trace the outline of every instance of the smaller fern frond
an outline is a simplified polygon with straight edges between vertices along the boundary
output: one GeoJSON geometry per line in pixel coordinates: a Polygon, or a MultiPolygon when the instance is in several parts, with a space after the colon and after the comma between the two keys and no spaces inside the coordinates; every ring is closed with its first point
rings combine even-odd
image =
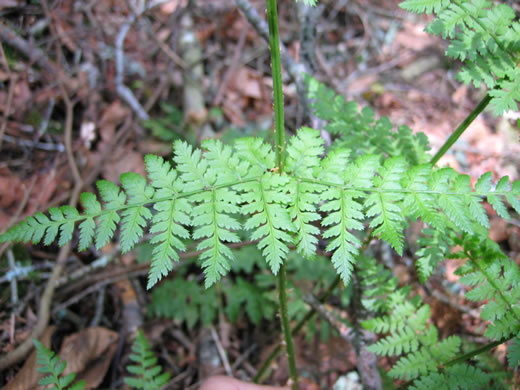
{"type": "Polygon", "coordinates": [[[517,57],[520,34],[518,19],[513,8],[505,4],[496,4],[492,2],[482,0],[462,1],[436,0],[408,0],[401,3],[401,7],[409,11],[420,13],[436,13],[436,18],[427,28],[427,32],[450,39],[450,43],[446,51],[446,55],[464,62],[464,66],[457,76],[463,82],[467,84],[472,83],[478,89],[483,82],[490,91],[491,99],[490,103],[495,115],[499,115],[509,110],[516,110],[520,101],[519,84],[519,78],[520,72],[517,65],[517,57]]]}
{"type": "Polygon", "coordinates": [[[211,324],[216,317],[218,301],[215,296],[215,287],[205,288],[194,280],[186,279],[181,270],[172,280],[166,280],[152,290],[152,303],[148,306],[149,314],[154,317],[173,319],[185,324],[191,330],[196,324],[207,325],[211,324]]]}
{"type": "Polygon", "coordinates": [[[512,368],[516,368],[520,363],[520,338],[517,337],[516,336],[508,346],[507,355],[508,365],[512,368]]]}
{"type": "Polygon", "coordinates": [[[484,335],[493,340],[499,340],[515,336],[520,330],[520,268],[512,261],[504,255],[497,244],[487,237],[470,236],[464,237],[455,242],[464,247],[464,253],[460,256],[467,256],[470,260],[458,269],[457,274],[462,275],[460,282],[473,288],[466,294],[466,298],[473,301],[488,301],[483,307],[481,314],[482,319],[490,322],[486,329],[484,335]]]}
{"type": "Polygon", "coordinates": [[[407,0],[400,3],[399,6],[404,9],[410,12],[431,14],[432,13],[438,13],[445,8],[450,4],[450,0],[407,0]]]}
{"type": "Polygon", "coordinates": [[[38,385],[45,386],[51,390],[82,390],[85,386],[85,381],[81,380],[73,384],[72,384],[76,376],[76,373],[70,373],[66,375],[62,375],[66,367],[66,362],[60,359],[60,357],[37,340],[33,340],[37,353],[38,372],[48,375],[39,380],[38,385]]]}
{"type": "Polygon", "coordinates": [[[257,181],[237,185],[236,188],[243,192],[242,199],[244,203],[241,208],[241,212],[249,217],[243,228],[247,230],[254,230],[251,236],[251,240],[259,240],[258,247],[262,252],[273,273],[277,273],[289,250],[288,245],[294,243],[291,234],[294,230],[294,226],[286,206],[291,202],[291,197],[287,192],[287,188],[290,183],[289,177],[267,172],[257,181]]]}
{"type": "Polygon", "coordinates": [[[428,279],[437,268],[438,264],[448,257],[450,249],[453,245],[453,242],[451,238],[452,229],[438,230],[428,228],[424,228],[421,233],[417,241],[418,249],[415,254],[417,258],[417,264],[419,279],[423,284],[428,279]]]}
{"type": "Polygon", "coordinates": [[[432,372],[415,380],[410,388],[414,390],[421,390],[440,389],[444,390],[459,389],[468,389],[483,388],[489,384],[492,378],[491,376],[480,369],[480,368],[469,365],[461,364],[457,364],[446,368],[443,372],[432,372]]]}
{"type": "MultiPolygon", "coordinates": [[[[296,239],[297,251],[307,258],[311,258],[315,256],[320,231],[318,227],[312,224],[312,222],[319,221],[321,217],[317,212],[317,205],[320,200],[319,194],[325,189],[324,186],[312,183],[293,180],[291,182],[290,192],[293,198],[292,204],[289,208],[289,214],[296,228],[296,239]]],[[[324,151],[323,141],[317,130],[304,128],[298,132],[297,136],[292,138],[287,148],[287,156],[285,169],[287,173],[304,178],[312,179],[319,170],[321,156],[324,151]]]]}
{"type": "Polygon", "coordinates": [[[367,217],[374,217],[369,226],[374,229],[374,235],[379,235],[385,240],[400,254],[402,254],[404,243],[403,229],[405,224],[404,216],[401,213],[401,209],[396,203],[402,200],[403,195],[397,191],[402,189],[401,182],[401,178],[405,174],[407,167],[406,161],[402,158],[397,157],[386,160],[384,166],[379,171],[380,177],[374,178],[375,187],[381,191],[375,193],[369,194],[364,205],[367,210],[367,217]],[[388,190],[396,192],[384,192],[388,190]]]}
{"type": "Polygon", "coordinates": [[[137,204],[137,206],[123,209],[121,213],[121,235],[120,237],[121,249],[123,253],[130,251],[143,235],[144,230],[152,216],[150,209],[146,205],[150,203],[154,192],[153,187],[147,185],[146,179],[142,176],[135,173],[130,172],[122,174],[120,178],[122,187],[127,195],[129,203],[137,204]]]}
{"type": "MultiPolygon", "coordinates": [[[[398,280],[394,277],[392,272],[386,269],[382,264],[378,264],[374,258],[362,256],[359,256],[356,266],[356,271],[359,276],[363,291],[362,304],[368,310],[374,313],[385,313],[390,311],[393,300],[391,296],[401,293],[398,289],[398,280]]],[[[401,301],[405,298],[403,297],[401,301]]]]}
{"type": "Polygon", "coordinates": [[[143,390],[158,390],[168,382],[170,378],[170,373],[162,373],[162,367],[157,364],[157,359],[151,350],[151,346],[140,329],[132,346],[132,352],[128,358],[133,362],[137,364],[133,365],[128,365],[127,370],[136,377],[125,377],[124,380],[126,384],[133,388],[143,390]]]}
{"type": "Polygon", "coordinates": [[[146,168],[151,182],[151,186],[155,188],[154,199],[160,200],[152,205],[156,213],[152,216],[150,232],[155,235],[150,240],[154,245],[148,279],[147,288],[149,289],[172,270],[172,261],[179,261],[178,251],[185,251],[185,246],[181,239],[187,239],[191,236],[183,225],[190,225],[191,204],[184,198],[179,198],[179,194],[182,192],[184,183],[180,179],[170,165],[160,157],[149,155],[145,159],[146,168]]]}

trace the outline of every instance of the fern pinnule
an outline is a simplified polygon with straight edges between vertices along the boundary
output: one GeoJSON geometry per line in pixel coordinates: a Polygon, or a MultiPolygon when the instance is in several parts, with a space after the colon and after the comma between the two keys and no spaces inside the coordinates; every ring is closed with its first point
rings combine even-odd
{"type": "Polygon", "coordinates": [[[494,114],[499,115],[508,110],[517,110],[520,99],[520,72],[517,65],[520,39],[520,24],[514,10],[509,5],[477,0],[461,1],[439,0],[406,0],[399,5],[406,10],[418,13],[436,13],[436,18],[427,28],[428,32],[450,39],[450,43],[446,51],[446,55],[464,62],[464,66],[458,74],[458,79],[467,84],[472,83],[478,89],[483,82],[488,87],[494,114]]]}
{"type": "Polygon", "coordinates": [[[168,382],[170,377],[170,373],[162,373],[162,367],[157,364],[157,359],[151,350],[151,346],[140,329],[132,346],[132,352],[129,357],[130,360],[136,364],[127,366],[127,370],[136,376],[132,377],[125,377],[124,380],[126,384],[133,388],[143,390],[158,390],[168,382]]]}
{"type": "Polygon", "coordinates": [[[154,245],[147,286],[148,290],[172,270],[172,261],[179,261],[178,251],[185,251],[185,246],[182,239],[190,239],[189,231],[183,226],[189,226],[191,222],[189,215],[191,211],[191,205],[186,198],[179,198],[179,194],[183,191],[184,183],[178,176],[176,171],[172,169],[170,164],[159,157],[149,154],[145,159],[146,169],[151,182],[151,186],[155,188],[154,199],[158,200],[152,205],[156,213],[152,215],[150,233],[154,234],[150,241],[154,245]]]}
{"type": "Polygon", "coordinates": [[[36,349],[37,355],[38,372],[48,375],[39,380],[38,385],[45,386],[51,390],[82,390],[85,386],[85,380],[80,380],[73,384],[72,384],[76,376],[76,373],[70,373],[66,375],[62,375],[66,368],[67,363],[63,360],[51,350],[46,347],[40,342],[37,340],[33,340],[36,349]]]}

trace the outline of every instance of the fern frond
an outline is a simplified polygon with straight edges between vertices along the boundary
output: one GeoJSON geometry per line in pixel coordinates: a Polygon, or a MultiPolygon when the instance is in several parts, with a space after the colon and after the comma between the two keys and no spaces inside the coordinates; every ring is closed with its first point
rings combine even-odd
{"type": "Polygon", "coordinates": [[[157,364],[157,359],[151,350],[151,346],[140,329],[136,338],[132,346],[132,354],[130,354],[129,359],[136,364],[127,366],[127,370],[136,377],[125,377],[124,379],[125,383],[133,388],[145,390],[155,390],[159,389],[169,381],[170,375],[169,373],[161,373],[162,367],[157,364]]]}
{"type": "Polygon", "coordinates": [[[191,204],[184,198],[179,198],[179,194],[182,192],[184,184],[169,164],[160,157],[149,155],[145,159],[146,168],[151,182],[151,186],[155,188],[154,199],[161,199],[154,203],[153,207],[156,213],[152,216],[150,233],[155,234],[150,241],[154,246],[148,280],[147,288],[149,289],[172,270],[172,261],[179,261],[178,251],[185,251],[185,246],[181,239],[188,239],[190,235],[183,225],[190,225],[191,204]]]}
{"type": "Polygon", "coordinates": [[[391,295],[397,293],[398,281],[389,270],[385,269],[382,264],[378,264],[374,258],[360,256],[356,264],[357,269],[356,271],[359,276],[360,281],[362,285],[363,294],[362,303],[367,310],[377,313],[385,313],[390,310],[390,306],[392,303],[391,295]]]}
{"type": "Polygon", "coordinates": [[[286,170],[282,175],[274,169],[275,158],[271,147],[259,139],[249,138],[237,140],[233,148],[216,141],[205,141],[206,150],[196,149],[180,141],[175,142],[174,153],[175,168],[159,157],[146,156],[146,166],[149,182],[142,176],[130,173],[121,175],[122,188],[106,181],[98,181],[99,199],[94,194],[82,194],[81,199],[84,210],[81,214],[72,207],[51,208],[47,214],[37,213],[0,236],[0,241],[14,240],[50,243],[59,236],[60,246],[72,238],[75,224],[79,224],[79,247],[85,249],[94,242],[98,247],[112,238],[118,224],[121,232],[121,250],[127,251],[133,248],[149,225],[154,247],[148,282],[149,289],[171,270],[173,261],[179,260],[177,252],[185,250],[184,241],[190,238],[197,239],[208,287],[227,273],[234,256],[227,244],[240,241],[238,233],[241,229],[251,230],[251,238],[259,241],[258,246],[275,274],[293,243],[299,252],[309,258],[315,253],[319,237],[328,240],[327,250],[332,252],[332,263],[345,282],[349,280],[361,241],[352,231],[363,231],[367,221],[374,235],[386,240],[400,254],[404,248],[403,231],[408,218],[421,219],[431,227],[427,246],[419,255],[421,278],[426,279],[444,255],[444,249],[434,254],[434,248],[443,249],[450,231],[461,231],[473,234],[482,226],[487,227],[489,223],[481,203],[485,197],[501,217],[508,218],[507,201],[517,212],[520,208],[520,182],[510,183],[507,177],[501,178],[493,189],[490,174],[485,174],[477,183],[476,190],[472,192],[469,178],[449,168],[433,169],[428,165],[420,165],[409,168],[411,159],[390,156],[380,165],[381,156],[363,155],[350,162],[350,150],[337,148],[322,159],[323,144],[318,131],[305,128],[289,141],[286,170]],[[247,219],[243,227],[238,221],[238,214],[245,214],[247,219]],[[328,214],[323,219],[318,211],[328,214]]]}
{"type": "Polygon", "coordinates": [[[245,306],[245,310],[249,319],[257,326],[263,318],[271,319],[275,312],[276,306],[273,301],[266,297],[265,291],[258,286],[249,282],[242,278],[238,277],[235,284],[226,287],[224,291],[227,299],[226,312],[231,322],[236,322],[242,306],[245,306]]]}
{"type": "Polygon", "coordinates": [[[446,368],[443,373],[433,372],[414,381],[410,389],[418,390],[441,389],[451,390],[452,389],[465,389],[469,390],[477,388],[483,388],[490,383],[492,377],[478,368],[469,365],[461,364],[457,364],[446,368]]]}
{"type": "Polygon", "coordinates": [[[181,273],[172,280],[166,280],[152,290],[152,303],[148,306],[149,314],[155,317],[174,319],[185,324],[191,329],[199,322],[203,325],[208,325],[216,318],[217,301],[215,297],[215,287],[205,288],[200,285],[194,280],[187,280],[181,273]]]}
{"type": "Polygon", "coordinates": [[[507,356],[508,364],[510,367],[515,368],[520,364],[520,339],[516,336],[508,346],[507,356]]]}
{"type": "Polygon", "coordinates": [[[128,202],[138,205],[134,207],[123,209],[121,212],[121,235],[120,239],[122,252],[125,253],[132,249],[142,236],[145,228],[152,215],[149,209],[146,205],[151,201],[154,192],[152,187],[147,185],[146,179],[140,175],[135,173],[130,172],[121,175],[120,180],[123,188],[128,197],[128,202]]]}
{"type": "Polygon", "coordinates": [[[291,196],[286,192],[290,181],[289,177],[267,172],[262,176],[261,180],[237,185],[236,188],[243,192],[242,199],[245,203],[241,209],[242,213],[250,216],[243,228],[247,230],[255,229],[251,235],[251,240],[259,240],[258,247],[262,252],[273,273],[276,274],[289,250],[288,245],[294,242],[291,234],[295,229],[286,207],[291,201],[291,196]]]}
{"type": "Polygon", "coordinates": [[[472,83],[478,88],[483,82],[490,90],[489,94],[492,98],[490,103],[495,115],[499,115],[508,110],[516,110],[520,101],[519,86],[519,78],[520,74],[517,64],[517,55],[519,47],[520,32],[518,20],[513,9],[505,4],[495,4],[486,0],[451,1],[447,0],[409,0],[401,3],[401,7],[413,12],[436,13],[436,19],[427,27],[427,31],[451,40],[446,52],[447,56],[460,60],[465,63],[463,68],[458,75],[459,80],[467,84],[472,83]]]}
{"type": "MultiPolygon", "coordinates": [[[[346,189],[351,186],[370,187],[373,174],[379,164],[378,159],[373,156],[366,156],[359,159],[340,174],[335,175],[329,171],[330,179],[338,183],[347,183],[345,187],[330,187],[322,193],[321,197],[326,201],[319,209],[328,214],[321,222],[326,229],[322,237],[330,240],[326,250],[333,252],[331,261],[346,285],[349,280],[361,241],[348,230],[364,230],[362,220],[364,219],[363,206],[357,199],[365,196],[359,191],[346,189]]],[[[325,162],[331,166],[337,166],[333,161],[329,160],[325,162]]],[[[341,159],[341,155],[335,155],[341,159]]]]}
{"type": "Polygon", "coordinates": [[[369,226],[374,229],[374,235],[379,235],[385,240],[400,254],[402,254],[404,243],[404,239],[403,230],[405,221],[401,213],[401,209],[396,203],[402,200],[403,195],[397,191],[402,189],[400,182],[407,169],[407,165],[404,159],[399,157],[395,157],[385,161],[383,168],[379,170],[380,177],[374,178],[375,187],[381,191],[370,194],[367,198],[364,205],[367,210],[367,217],[374,217],[369,226]],[[396,192],[385,192],[388,190],[396,192]]]}
{"type": "MultiPolygon", "coordinates": [[[[311,222],[320,221],[321,217],[317,212],[316,206],[320,200],[319,194],[326,188],[316,184],[305,182],[291,181],[290,192],[293,198],[292,204],[289,208],[289,214],[296,229],[296,238],[297,251],[307,258],[311,258],[315,256],[320,229],[311,222]]],[[[313,178],[319,167],[321,156],[324,152],[324,143],[317,130],[306,128],[302,128],[295,137],[292,138],[287,148],[286,171],[290,174],[301,177],[309,178],[313,178]]]]}
{"type": "Polygon", "coordinates": [[[404,9],[410,12],[419,13],[425,13],[430,14],[434,12],[435,13],[439,12],[450,4],[450,0],[407,0],[400,3],[399,6],[404,9]]]}
{"type": "Polygon", "coordinates": [[[72,383],[76,377],[76,373],[70,373],[64,376],[62,375],[66,367],[67,363],[59,358],[60,357],[37,340],[33,340],[37,353],[38,372],[48,375],[39,380],[38,385],[45,386],[51,390],[82,390],[85,386],[85,381],[81,380],[73,384],[72,383]]]}
{"type": "Polygon", "coordinates": [[[458,242],[464,246],[465,254],[470,260],[456,272],[463,275],[459,281],[474,288],[465,295],[468,300],[477,301],[489,300],[484,306],[481,313],[481,318],[490,322],[484,334],[491,339],[498,340],[516,335],[520,330],[520,270],[518,266],[504,255],[496,243],[488,238],[466,237],[458,242]]]}
{"type": "Polygon", "coordinates": [[[353,101],[348,102],[342,97],[313,78],[306,75],[305,79],[308,89],[308,96],[315,115],[328,122],[325,129],[338,137],[331,147],[341,149],[351,149],[355,156],[366,154],[383,154],[388,157],[397,156],[404,156],[409,163],[416,164],[424,163],[430,159],[426,153],[429,148],[428,139],[423,133],[413,134],[410,129],[405,126],[401,126],[395,131],[391,122],[387,117],[376,118],[374,111],[370,107],[365,107],[359,113],[357,103],[353,101]]]}

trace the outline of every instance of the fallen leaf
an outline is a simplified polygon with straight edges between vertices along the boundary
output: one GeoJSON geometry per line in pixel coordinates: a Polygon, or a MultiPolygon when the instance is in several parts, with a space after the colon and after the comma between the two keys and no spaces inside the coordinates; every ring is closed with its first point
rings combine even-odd
{"type": "MultiPolygon", "coordinates": [[[[17,374],[15,378],[4,387],[3,390],[27,390],[38,389],[38,382],[44,375],[37,371],[37,367],[36,350],[33,351],[25,362],[23,366],[17,374]]],[[[49,326],[43,333],[39,340],[45,347],[50,348],[51,340],[52,335],[55,329],[55,326],[49,326]]]]}
{"type": "Polygon", "coordinates": [[[107,371],[113,356],[117,348],[117,343],[119,336],[117,332],[101,327],[91,327],[67,337],[64,340],[60,352],[60,357],[68,363],[63,375],[73,372],[78,374],[77,379],[85,379],[86,383],[85,390],[97,388],[102,381],[107,371]]]}

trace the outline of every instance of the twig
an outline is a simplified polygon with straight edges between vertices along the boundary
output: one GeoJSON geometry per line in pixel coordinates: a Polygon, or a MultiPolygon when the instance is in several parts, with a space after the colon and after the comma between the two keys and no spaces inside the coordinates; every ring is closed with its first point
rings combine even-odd
{"type": "Polygon", "coordinates": [[[217,107],[221,103],[228,84],[231,79],[231,77],[235,74],[243,49],[246,40],[248,29],[248,25],[242,30],[242,31],[237,44],[234,50],[233,56],[230,65],[227,70],[217,91],[216,95],[213,101],[213,105],[217,107]]]}
{"type": "Polygon", "coordinates": [[[70,89],[74,89],[75,83],[51,60],[48,57],[42,50],[20,37],[4,23],[0,23],[0,40],[17,50],[31,61],[37,64],[47,73],[47,77],[54,79],[57,79],[70,89]]]}
{"type": "Polygon", "coordinates": [[[129,88],[123,83],[124,65],[124,60],[123,43],[130,28],[136,19],[136,15],[131,13],[121,27],[116,38],[115,47],[115,58],[116,74],[115,78],[116,90],[119,95],[136,113],[139,119],[144,120],[148,120],[149,116],[129,88]]]}
{"type": "Polygon", "coordinates": [[[106,286],[102,286],[98,294],[98,296],[96,300],[96,308],[95,313],[89,325],[91,327],[99,326],[98,325],[101,319],[103,312],[105,297],[106,290],[106,286]]]}
{"type": "Polygon", "coordinates": [[[126,272],[120,275],[105,279],[95,284],[94,284],[78,293],[59,305],[58,305],[52,309],[52,314],[55,314],[71,305],[76,303],[86,296],[96,292],[102,288],[110,284],[133,277],[142,276],[148,273],[148,269],[139,269],[132,272],[126,272]]]}
{"type": "Polygon", "coordinates": [[[210,328],[211,335],[216,346],[219,355],[222,362],[224,366],[225,371],[228,376],[232,376],[233,375],[226,352],[225,351],[214,327],[212,325],[210,328]]]}
{"type": "Polygon", "coordinates": [[[140,120],[148,120],[149,116],[131,90],[123,83],[124,69],[124,42],[127,34],[133,24],[137,19],[141,15],[146,11],[151,9],[166,2],[168,0],[151,0],[145,7],[145,2],[140,2],[140,7],[135,9],[135,13],[130,14],[127,19],[122,25],[116,38],[115,47],[115,58],[116,74],[115,78],[116,90],[119,95],[136,113],[140,120]]]}
{"type": "Polygon", "coordinates": [[[51,97],[49,100],[48,106],[42,121],[38,129],[37,136],[37,137],[41,137],[47,130],[48,125],[54,108],[55,102],[54,98],[51,97]]]}
{"type": "Polygon", "coordinates": [[[21,53],[31,61],[37,64],[44,69],[47,73],[56,75],[57,67],[55,63],[52,62],[42,50],[20,37],[4,23],[0,23],[0,40],[1,40],[21,53]]]}
{"type": "MultiPolygon", "coordinates": [[[[16,277],[14,277],[10,280],[11,290],[11,302],[14,308],[18,302],[18,292],[17,281],[16,277]]],[[[15,259],[13,253],[11,249],[10,248],[7,252],[8,263],[10,271],[15,269],[16,267],[15,259]]]]}
{"type": "MultiPolygon", "coordinates": [[[[55,144],[36,141],[23,139],[19,139],[8,135],[4,133],[1,139],[2,140],[11,143],[30,148],[34,148],[46,151],[52,151],[61,152],[65,151],[65,147],[59,143],[55,144]]],[[[1,140],[0,142],[1,145],[1,140]]]]}
{"type": "Polygon", "coordinates": [[[350,343],[352,343],[354,338],[352,330],[339,320],[333,312],[333,311],[328,309],[313,294],[306,294],[303,298],[304,302],[308,304],[312,309],[315,312],[322,318],[328,322],[339,334],[341,338],[350,343]]]}
{"type": "Polygon", "coordinates": [[[356,272],[353,272],[351,281],[353,288],[351,303],[351,311],[353,327],[353,344],[355,348],[357,357],[357,369],[361,379],[364,389],[371,390],[382,390],[382,383],[378,368],[376,355],[368,350],[368,346],[372,344],[376,341],[376,337],[374,333],[364,330],[361,326],[361,322],[367,318],[367,313],[362,304],[362,288],[356,272]]]}
{"type": "Polygon", "coordinates": [[[9,87],[6,106],[4,112],[2,123],[0,127],[0,151],[2,148],[2,142],[5,131],[6,130],[9,113],[11,109],[13,93],[16,82],[16,76],[10,71],[8,63],[4,53],[3,46],[0,41],[0,55],[2,63],[5,68],[8,75],[9,81],[9,87]]]}
{"type": "MultiPolygon", "coordinates": [[[[50,310],[55,288],[55,284],[62,272],[64,268],[71,246],[70,242],[61,248],[54,268],[51,276],[46,285],[40,301],[40,308],[37,322],[31,333],[31,337],[28,338],[14,350],[0,358],[0,371],[24,359],[33,347],[32,338],[39,338],[47,326],[50,318],[50,310]]],[[[76,206],[82,186],[82,181],[75,161],[73,155],[71,137],[72,139],[73,113],[74,104],[71,101],[65,89],[64,80],[60,78],[58,80],[66,107],[65,132],[65,140],[68,162],[74,176],[75,182],[69,204],[74,207],[76,206]]],[[[49,14],[47,4],[47,0],[43,0],[42,4],[48,18],[49,14]]],[[[52,34],[56,32],[51,29],[52,34]]]]}

